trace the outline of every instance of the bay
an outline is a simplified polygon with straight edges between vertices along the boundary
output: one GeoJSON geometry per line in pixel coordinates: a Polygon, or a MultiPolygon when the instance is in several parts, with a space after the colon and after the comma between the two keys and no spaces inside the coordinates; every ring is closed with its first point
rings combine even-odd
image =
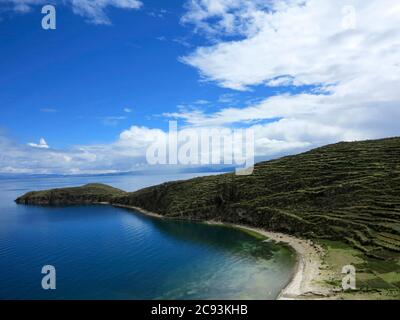
{"type": "Polygon", "coordinates": [[[197,174],[178,174],[173,176],[163,175],[136,176],[132,175],[84,177],[25,177],[0,179],[0,299],[275,299],[290,279],[295,265],[295,254],[285,246],[263,241],[237,229],[194,222],[166,220],[149,217],[135,211],[107,206],[46,207],[15,205],[14,199],[27,191],[79,185],[96,182],[105,183],[129,191],[171,180],[189,179],[197,174]],[[41,286],[42,277],[41,270],[44,265],[52,265],[56,268],[57,290],[43,290],[41,286]]]}

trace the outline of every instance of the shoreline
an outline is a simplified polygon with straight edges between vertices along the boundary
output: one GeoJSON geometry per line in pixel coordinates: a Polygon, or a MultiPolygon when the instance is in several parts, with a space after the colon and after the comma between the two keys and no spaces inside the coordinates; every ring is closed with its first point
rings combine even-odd
{"type": "MultiPolygon", "coordinates": [[[[242,225],[209,220],[211,221],[198,221],[206,224],[213,225],[226,226],[258,233],[268,239],[263,241],[275,241],[277,244],[282,243],[288,245],[296,254],[296,265],[292,276],[287,285],[281,291],[276,300],[300,300],[308,298],[317,298],[322,299],[327,298],[334,293],[325,287],[316,283],[325,280],[321,273],[322,259],[324,252],[322,247],[313,243],[312,241],[298,238],[282,233],[267,231],[263,229],[242,225]]],[[[131,206],[127,205],[111,204],[113,206],[137,211],[147,216],[164,219],[177,219],[175,218],[169,218],[153,212],[148,211],[139,207],[131,206]]],[[[110,204],[108,203],[98,203],[101,204],[110,204]]]]}
{"type": "Polygon", "coordinates": [[[322,258],[324,251],[321,246],[314,244],[312,241],[298,238],[283,233],[267,231],[263,229],[243,225],[212,221],[208,221],[207,224],[214,225],[222,225],[246,230],[257,233],[267,238],[266,242],[271,240],[278,244],[281,243],[285,244],[292,248],[296,254],[296,265],[292,276],[288,283],[281,291],[276,300],[300,300],[309,297],[327,298],[333,293],[326,288],[316,283],[324,280],[321,272],[322,258]]]}

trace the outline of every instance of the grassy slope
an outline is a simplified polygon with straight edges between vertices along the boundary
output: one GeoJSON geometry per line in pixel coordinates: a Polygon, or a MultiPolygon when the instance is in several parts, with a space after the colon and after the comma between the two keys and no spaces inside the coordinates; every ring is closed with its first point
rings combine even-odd
{"type": "Polygon", "coordinates": [[[307,237],[346,241],[371,256],[385,257],[387,252],[400,252],[400,138],[382,140],[336,144],[317,149],[298,155],[258,164],[251,176],[237,176],[230,174],[200,178],[185,181],[169,183],[141,190],[116,199],[120,203],[135,205],[171,217],[198,219],[214,219],[247,224],[307,237]]]}
{"type": "MultiPolygon", "coordinates": [[[[341,278],[340,269],[344,264],[351,263],[355,264],[359,273],[358,287],[362,290],[400,298],[400,138],[336,144],[316,149],[309,152],[258,164],[251,176],[237,176],[230,174],[198,178],[186,181],[172,182],[130,193],[126,193],[113,189],[111,195],[107,196],[107,190],[101,189],[101,196],[95,199],[92,194],[84,199],[95,202],[99,200],[140,207],[169,217],[204,220],[212,219],[255,226],[317,240],[327,248],[326,267],[331,275],[331,285],[338,286],[341,278]]],[[[62,190],[45,192],[40,196],[48,199],[51,195],[58,200],[49,204],[62,203],[62,190]]],[[[37,198],[38,194],[27,194],[20,203],[38,203],[37,198]]],[[[74,192],[88,194],[88,186],[82,189],[74,189],[74,192]]],[[[79,196],[74,197],[75,202],[79,203],[79,196]]]]}
{"type": "Polygon", "coordinates": [[[326,270],[332,280],[327,284],[339,289],[342,277],[341,268],[347,264],[354,264],[357,268],[357,287],[360,291],[351,293],[351,298],[400,298],[400,138],[336,144],[316,149],[306,153],[258,164],[252,176],[237,176],[230,174],[200,178],[185,181],[169,183],[141,190],[117,199],[116,201],[144,208],[171,217],[206,220],[211,219],[244,224],[292,234],[303,237],[315,239],[325,246],[327,254],[325,258],[326,270]]]}
{"type": "Polygon", "coordinates": [[[54,205],[67,205],[80,203],[81,204],[97,202],[110,202],[115,197],[125,195],[127,192],[102,184],[88,184],[81,187],[66,188],[49,190],[30,192],[16,199],[16,203],[25,204],[54,205]]]}

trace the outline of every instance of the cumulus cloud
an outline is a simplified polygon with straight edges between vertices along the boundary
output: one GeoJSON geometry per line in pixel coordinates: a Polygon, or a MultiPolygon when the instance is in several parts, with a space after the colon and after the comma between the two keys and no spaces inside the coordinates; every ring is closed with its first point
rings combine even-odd
{"type": "Polygon", "coordinates": [[[82,145],[75,145],[70,148],[62,150],[51,148],[47,145],[46,141],[42,138],[39,143],[30,143],[26,145],[19,144],[9,138],[3,133],[0,132],[0,173],[38,173],[47,174],[51,173],[74,174],[78,174],[83,173],[88,174],[121,172],[134,170],[140,167],[146,167],[147,163],[145,158],[147,147],[161,137],[165,137],[166,133],[158,129],[151,129],[144,127],[133,126],[122,132],[119,137],[114,143],[106,144],[82,145]]]}
{"type": "Polygon", "coordinates": [[[138,9],[142,6],[142,2],[138,0],[52,0],[48,1],[42,0],[0,0],[0,2],[8,9],[23,13],[31,11],[34,6],[47,4],[64,5],[71,7],[74,13],[84,17],[91,23],[96,24],[112,24],[106,13],[106,9],[109,7],[113,7],[121,9],[126,9],[130,10],[134,9],[138,9]]]}
{"type": "MultiPolygon", "coordinates": [[[[400,116],[400,92],[398,88],[400,81],[400,5],[391,0],[370,1],[360,0],[268,0],[190,0],[186,6],[187,12],[181,20],[213,40],[212,44],[200,47],[180,60],[197,69],[203,78],[231,91],[222,95],[218,101],[223,107],[212,113],[202,110],[202,102],[197,103],[195,108],[178,108],[177,112],[164,113],[166,117],[180,119],[184,124],[183,130],[210,128],[231,129],[241,127],[254,129],[256,154],[258,158],[268,158],[305,150],[328,143],[386,137],[400,135],[398,120],[400,116]],[[255,103],[240,105],[238,97],[245,91],[249,91],[258,86],[268,86],[283,92],[274,96],[266,97],[255,103]]],[[[9,172],[28,171],[46,173],[90,173],[127,171],[146,165],[145,155],[148,146],[155,142],[167,139],[167,132],[157,129],[135,126],[122,132],[117,140],[112,144],[76,146],[68,150],[55,150],[51,148],[33,148],[27,145],[21,146],[0,135],[0,170],[9,172]]],[[[115,2],[101,1],[99,8],[103,9],[115,2]]],[[[33,4],[34,0],[14,2],[33,4]]],[[[86,17],[93,20],[93,15],[86,13],[86,17]]],[[[124,119],[110,119],[118,122],[124,119]]]]}
{"type": "Polygon", "coordinates": [[[110,24],[111,22],[105,12],[105,10],[108,6],[123,9],[138,9],[142,6],[142,2],[135,0],[71,0],[71,4],[74,12],[75,13],[88,18],[90,22],[97,24],[110,24]]]}
{"type": "MultiPolygon", "coordinates": [[[[217,81],[221,86],[233,89],[246,90],[251,86],[265,84],[279,77],[292,78],[296,84],[338,84],[343,91],[349,86],[360,85],[360,78],[380,75],[382,81],[393,80],[383,73],[399,74],[398,50],[400,41],[398,24],[400,14],[392,0],[372,1],[353,0],[354,15],[348,18],[344,9],[348,7],[349,1],[339,0],[320,1],[316,0],[307,0],[303,1],[272,1],[270,11],[253,7],[253,15],[259,17],[237,27],[247,34],[243,40],[229,41],[222,41],[210,47],[200,47],[192,54],[183,58],[183,61],[199,69],[202,75],[208,79],[217,81]],[[344,21],[354,18],[356,28],[344,29],[344,21]],[[248,31],[248,23],[255,26],[248,31]]],[[[226,19],[224,10],[217,11],[214,7],[218,2],[227,11],[231,5],[224,7],[223,2],[232,3],[228,1],[213,1],[199,0],[194,3],[207,3],[211,16],[222,20],[226,19]]],[[[194,20],[193,23],[201,26],[209,20],[194,20]]],[[[187,17],[200,14],[196,10],[187,17]]]]}
{"type": "Polygon", "coordinates": [[[185,6],[187,11],[181,19],[181,22],[185,24],[193,24],[196,31],[204,32],[210,35],[216,36],[223,35],[246,35],[255,32],[257,27],[255,20],[262,19],[261,10],[265,10],[269,8],[271,1],[265,0],[189,0],[185,6]]]}
{"type": "Polygon", "coordinates": [[[209,34],[216,39],[214,44],[200,47],[180,60],[197,69],[203,79],[214,82],[219,86],[237,91],[250,91],[257,86],[278,87],[282,93],[265,99],[259,103],[244,107],[224,108],[211,114],[198,111],[180,111],[166,115],[181,119],[194,126],[226,126],[234,124],[256,126],[259,139],[263,139],[264,150],[268,155],[277,144],[291,146],[314,146],[344,140],[355,140],[400,135],[400,130],[396,122],[400,115],[400,92],[397,87],[400,82],[400,5],[391,0],[374,1],[352,0],[301,0],[269,1],[191,0],[188,5],[188,11],[183,18],[183,22],[193,24],[197,29],[209,34]],[[299,94],[285,93],[285,88],[298,88],[311,87],[299,94]],[[233,34],[234,39],[225,37],[233,34]]]}
{"type": "MultiPolygon", "coordinates": [[[[137,126],[133,126],[123,131],[115,142],[107,144],[76,145],[64,150],[50,148],[45,140],[41,139],[38,143],[30,143],[26,145],[21,145],[12,141],[4,135],[0,135],[0,173],[41,173],[84,174],[111,173],[130,171],[151,168],[146,158],[146,154],[150,146],[168,141],[168,132],[163,130],[137,126]]],[[[368,130],[364,128],[365,120],[359,119],[360,125],[350,129],[343,130],[343,126],[347,126],[346,122],[354,118],[353,109],[345,110],[343,115],[331,114],[323,114],[319,117],[285,117],[285,113],[290,113],[290,107],[280,113],[278,109],[268,114],[264,113],[262,103],[257,110],[251,110],[254,118],[258,111],[261,118],[266,118],[281,116],[281,119],[266,124],[262,123],[252,124],[246,127],[253,129],[256,160],[263,160],[291,153],[303,151],[331,141],[361,139],[369,138],[372,131],[375,136],[383,136],[391,129],[394,133],[397,129],[397,117],[393,117],[391,122],[386,121],[386,117],[382,115],[381,111],[378,107],[373,115],[375,120],[371,122],[368,130]],[[338,121],[330,121],[333,117],[338,117],[338,121]],[[381,122],[382,126],[376,124],[381,122]]],[[[183,137],[194,135],[201,136],[202,131],[217,129],[233,137],[233,127],[224,122],[229,116],[232,122],[244,118],[239,114],[234,113],[222,116],[223,121],[216,115],[208,120],[206,115],[198,115],[200,121],[195,122],[188,116],[186,123],[193,123],[182,127],[178,131],[178,136],[183,137]]],[[[238,142],[232,145],[236,148],[242,144],[238,142]]],[[[244,113],[250,113],[249,110],[243,109],[244,113]]],[[[201,150],[202,156],[208,151],[201,150]]],[[[361,114],[365,111],[360,109],[361,114]]],[[[398,110],[393,106],[394,111],[398,110]]]]}
{"type": "Polygon", "coordinates": [[[44,138],[41,138],[38,144],[36,143],[28,143],[29,146],[35,148],[49,149],[49,147],[47,143],[44,138]]]}

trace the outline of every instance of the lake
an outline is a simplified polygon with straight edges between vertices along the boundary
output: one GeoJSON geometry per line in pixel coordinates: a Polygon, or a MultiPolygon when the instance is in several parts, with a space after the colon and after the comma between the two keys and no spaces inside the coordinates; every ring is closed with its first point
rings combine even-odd
{"type": "Polygon", "coordinates": [[[197,174],[179,174],[175,175],[124,176],[0,178],[0,299],[275,299],[291,278],[295,264],[295,253],[285,246],[263,241],[237,229],[221,226],[212,226],[201,223],[158,219],[125,209],[108,206],[47,207],[15,205],[14,199],[28,191],[79,185],[96,182],[104,183],[129,191],[171,180],[189,179],[197,174]],[[53,265],[56,269],[56,290],[43,290],[41,286],[42,277],[41,270],[44,265],[53,265]]]}

